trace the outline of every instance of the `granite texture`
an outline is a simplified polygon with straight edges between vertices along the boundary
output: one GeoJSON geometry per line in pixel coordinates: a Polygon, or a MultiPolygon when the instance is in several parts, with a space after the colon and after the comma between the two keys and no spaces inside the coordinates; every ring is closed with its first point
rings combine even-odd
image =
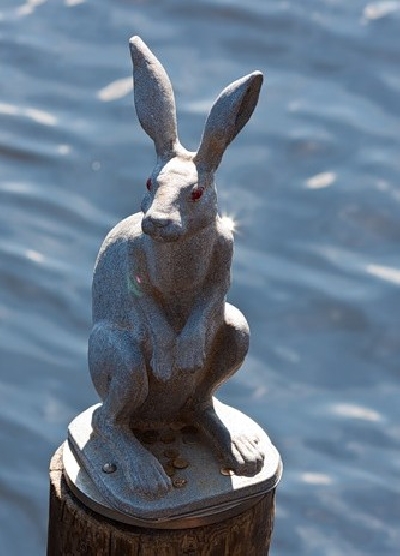
{"type": "MultiPolygon", "coordinates": [[[[226,148],[249,120],[257,103],[263,76],[256,71],[234,82],[224,89],[211,108],[197,152],[188,152],[178,140],[174,94],[168,77],[161,64],[139,37],[129,40],[133,64],[135,108],[141,125],[154,142],[157,159],[144,191],[141,210],[117,224],[106,237],[98,255],[93,275],[93,326],[88,345],[88,360],[92,381],[103,403],[93,411],[91,436],[108,449],[124,483],[124,490],[143,500],[155,500],[166,495],[172,488],[171,481],[160,462],[140,440],[140,432],[160,428],[177,421],[198,426],[224,464],[238,475],[255,476],[262,470],[265,455],[257,428],[239,434],[218,416],[212,396],[216,389],[239,369],[248,351],[249,333],[247,321],[239,310],[226,302],[233,249],[233,229],[228,219],[218,216],[215,173],[226,148]]],[[[106,499],[117,495],[104,486],[106,499]]],[[[103,472],[89,468],[89,475],[103,472]]]]}

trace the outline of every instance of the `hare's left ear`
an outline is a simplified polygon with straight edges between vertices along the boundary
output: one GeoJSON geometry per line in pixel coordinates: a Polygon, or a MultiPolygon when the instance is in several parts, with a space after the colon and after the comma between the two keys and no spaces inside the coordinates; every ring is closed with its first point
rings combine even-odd
{"type": "Polygon", "coordinates": [[[204,166],[211,170],[215,170],[221,161],[224,151],[231,142],[246,124],[250,118],[258,101],[260,89],[263,82],[263,76],[261,72],[256,71],[232,83],[222,91],[216,100],[207,119],[201,141],[195,160],[199,165],[204,166]]]}

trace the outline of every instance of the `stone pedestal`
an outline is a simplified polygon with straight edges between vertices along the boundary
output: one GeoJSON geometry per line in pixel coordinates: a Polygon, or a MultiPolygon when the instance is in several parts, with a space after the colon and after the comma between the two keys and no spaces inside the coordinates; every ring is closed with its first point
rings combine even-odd
{"type": "Polygon", "coordinates": [[[253,504],[255,500],[274,489],[281,476],[281,463],[279,454],[267,435],[253,420],[239,411],[214,399],[214,406],[219,417],[232,437],[245,434],[259,438],[259,448],[265,455],[264,466],[258,474],[252,477],[235,475],[230,469],[225,468],[196,426],[186,426],[182,423],[174,423],[142,433],[141,442],[160,462],[171,479],[173,487],[167,494],[157,499],[135,496],[127,484],[118,462],[113,456],[110,449],[92,429],[92,415],[97,406],[92,406],[74,419],[68,429],[68,440],[63,447],[63,461],[66,479],[70,488],[83,503],[93,510],[123,523],[160,528],[179,528],[221,520],[226,515],[233,515],[253,504]]]}
{"type": "Polygon", "coordinates": [[[265,454],[265,462],[262,470],[254,477],[237,476],[223,466],[197,428],[179,423],[171,423],[161,429],[148,432],[140,440],[160,461],[171,478],[173,486],[171,491],[159,499],[147,500],[133,496],[125,487],[123,476],[118,471],[106,446],[93,435],[90,417],[97,406],[91,407],[73,420],[69,427],[69,437],[53,456],[50,466],[50,505],[48,545],[47,556],[151,556],[222,556],[263,556],[268,555],[273,525],[275,501],[275,488],[281,477],[282,467],[280,456],[264,431],[252,420],[238,411],[215,400],[215,406],[219,416],[232,434],[244,429],[250,434],[257,434],[265,454]],[[83,464],[84,460],[90,460],[91,478],[83,464]],[[92,470],[97,469],[100,481],[92,470]]]}
{"type": "Polygon", "coordinates": [[[218,520],[208,524],[193,520],[190,527],[187,520],[184,529],[163,529],[148,527],[142,527],[117,521],[92,510],[75,496],[67,484],[63,462],[63,447],[59,447],[52,459],[50,465],[50,505],[47,556],[211,556],[268,556],[273,525],[275,502],[275,488],[245,503],[239,503],[234,512],[219,513],[218,520]]]}

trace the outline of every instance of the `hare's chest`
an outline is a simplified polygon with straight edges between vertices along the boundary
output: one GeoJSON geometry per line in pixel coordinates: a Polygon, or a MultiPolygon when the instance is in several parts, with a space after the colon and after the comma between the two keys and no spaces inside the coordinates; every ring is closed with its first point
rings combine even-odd
{"type": "Polygon", "coordinates": [[[178,295],[184,292],[193,290],[200,287],[205,280],[207,272],[203,265],[196,261],[179,257],[178,260],[151,261],[149,267],[149,273],[152,285],[161,292],[166,295],[171,294],[178,295]]]}
{"type": "Polygon", "coordinates": [[[164,296],[185,297],[186,293],[195,292],[200,289],[206,280],[209,270],[209,263],[211,256],[211,249],[206,246],[198,247],[194,241],[191,245],[184,245],[177,243],[171,245],[165,244],[149,250],[147,258],[147,266],[150,280],[152,285],[164,296]]]}

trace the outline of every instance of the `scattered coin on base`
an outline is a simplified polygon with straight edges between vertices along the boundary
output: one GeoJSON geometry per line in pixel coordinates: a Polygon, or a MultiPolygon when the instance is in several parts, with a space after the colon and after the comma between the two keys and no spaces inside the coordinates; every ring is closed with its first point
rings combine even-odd
{"type": "Polygon", "coordinates": [[[233,470],[228,468],[221,468],[220,471],[221,474],[225,476],[231,476],[235,474],[233,470]]]}
{"type": "Polygon", "coordinates": [[[175,488],[182,488],[186,486],[187,484],[187,480],[183,478],[175,478],[172,483],[175,488]]]}
{"type": "Polygon", "coordinates": [[[177,469],[186,469],[189,465],[188,461],[181,457],[177,457],[173,462],[173,466],[177,469]]]}
{"type": "Polygon", "coordinates": [[[176,458],[180,455],[178,450],[172,449],[166,449],[163,453],[164,456],[171,459],[175,459],[176,458]]]}

